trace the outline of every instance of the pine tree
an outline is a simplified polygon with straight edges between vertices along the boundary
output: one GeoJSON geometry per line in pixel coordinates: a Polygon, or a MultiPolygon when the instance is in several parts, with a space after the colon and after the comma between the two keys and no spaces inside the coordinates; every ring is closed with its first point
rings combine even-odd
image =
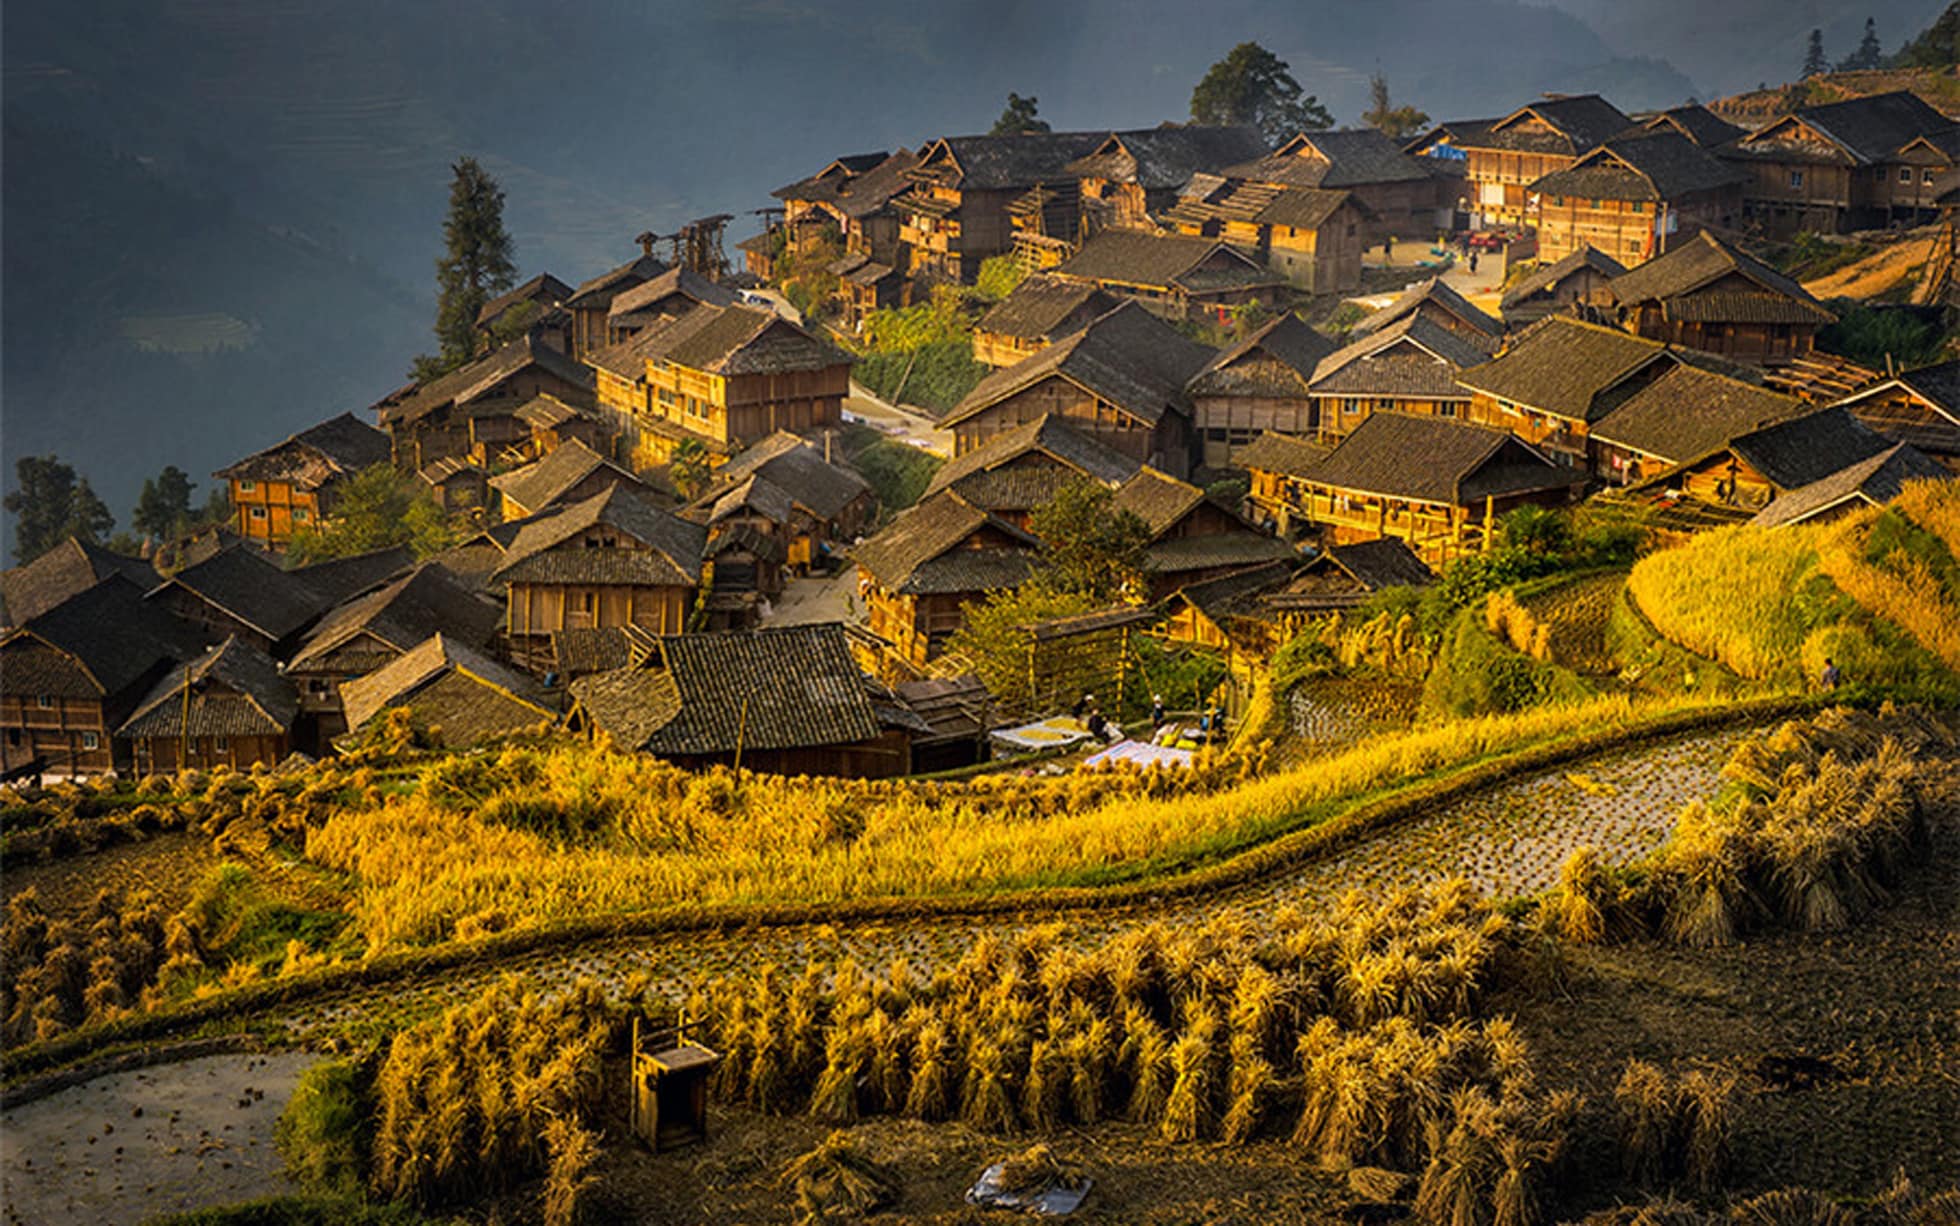
{"type": "Polygon", "coordinates": [[[1868,16],[1863,35],[1857,48],[1852,54],[1839,62],[1837,68],[1842,71],[1872,70],[1883,67],[1884,57],[1876,31],[1875,19],[1868,16]]]}
{"type": "Polygon", "coordinates": [[[1314,95],[1306,95],[1285,62],[1256,43],[1248,42],[1237,45],[1224,59],[1212,65],[1192,93],[1191,118],[1199,124],[1252,124],[1258,126],[1268,142],[1276,146],[1301,130],[1318,130],[1332,127],[1332,116],[1314,95]]]}
{"type": "Polygon", "coordinates": [[[1829,71],[1829,63],[1824,51],[1821,30],[1814,28],[1809,34],[1806,54],[1801,73],[1801,78],[1809,78],[1829,71]]]}
{"type": "Polygon", "coordinates": [[[130,523],[137,532],[161,540],[178,534],[191,520],[191,495],[195,485],[182,470],[172,465],[165,467],[156,478],[145,480],[130,523]]]}
{"type": "Polygon", "coordinates": [[[71,501],[68,519],[61,536],[74,536],[89,544],[101,544],[114,528],[115,519],[103,501],[93,490],[86,477],[78,481],[71,501]]]}
{"type": "Polygon", "coordinates": [[[515,276],[512,241],[503,223],[504,191],[473,158],[466,157],[454,164],[449,210],[444,226],[444,254],[437,262],[438,308],[434,329],[440,346],[437,356],[417,358],[414,377],[422,382],[472,361],[483,351],[484,340],[474,327],[483,303],[513,287],[515,276]]]}
{"type": "Polygon", "coordinates": [[[85,479],[78,480],[75,470],[52,454],[45,456],[22,456],[16,463],[16,487],[0,503],[15,522],[15,559],[22,563],[32,561],[73,534],[91,545],[101,543],[113,528],[115,519],[85,479]]]}
{"type": "Polygon", "coordinates": [[[1010,91],[1006,107],[990,131],[990,135],[1011,135],[1025,133],[1045,133],[1051,131],[1050,125],[1037,117],[1037,100],[1034,96],[1024,97],[1010,91]]]}
{"type": "Polygon", "coordinates": [[[1429,115],[1409,105],[1393,106],[1387,81],[1383,74],[1377,73],[1370,79],[1371,107],[1362,116],[1363,121],[1394,139],[1403,140],[1413,136],[1429,122],[1429,115]]]}

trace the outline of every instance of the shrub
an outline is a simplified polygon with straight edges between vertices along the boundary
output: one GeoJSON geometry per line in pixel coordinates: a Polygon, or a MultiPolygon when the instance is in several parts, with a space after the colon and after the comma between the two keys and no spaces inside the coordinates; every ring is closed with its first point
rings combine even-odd
{"type": "Polygon", "coordinates": [[[356,1063],[343,1058],[317,1062],[303,1073],[275,1128],[275,1141],[288,1173],[295,1181],[313,1191],[340,1194],[357,1193],[364,1184],[368,1112],[365,1079],[356,1063]]]}

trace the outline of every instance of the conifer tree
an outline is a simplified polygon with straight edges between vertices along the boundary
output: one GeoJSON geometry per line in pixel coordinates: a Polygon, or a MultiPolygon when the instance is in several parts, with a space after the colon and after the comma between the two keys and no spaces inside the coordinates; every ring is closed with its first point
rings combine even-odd
{"type": "Polygon", "coordinates": [[[1026,97],[1010,92],[1005,109],[990,130],[990,135],[1013,135],[1027,133],[1045,133],[1051,131],[1051,126],[1037,115],[1038,99],[1032,96],[1026,97]]]}
{"type": "Polygon", "coordinates": [[[115,519],[85,478],[78,479],[74,469],[51,454],[46,456],[23,456],[15,463],[16,489],[5,495],[3,506],[14,521],[16,561],[23,563],[31,561],[73,534],[89,544],[100,544],[114,527],[115,519]]]}
{"type": "Polygon", "coordinates": [[[417,358],[413,377],[422,382],[470,362],[484,351],[486,343],[474,326],[479,312],[487,300],[510,289],[515,281],[513,243],[503,224],[504,192],[474,158],[465,157],[454,164],[449,209],[444,225],[444,253],[437,261],[438,307],[435,328],[440,350],[436,356],[417,358]]]}
{"type": "Polygon", "coordinates": [[[1814,28],[1809,34],[1807,50],[1801,73],[1801,78],[1808,78],[1828,72],[1830,66],[1825,54],[1822,40],[1821,29],[1814,28]]]}
{"type": "Polygon", "coordinates": [[[1276,146],[1301,130],[1318,130],[1333,127],[1333,117],[1314,95],[1305,94],[1285,61],[1256,43],[1248,42],[1237,45],[1225,58],[1213,65],[1195,88],[1191,100],[1191,117],[1196,124],[1252,124],[1258,126],[1269,143],[1276,146]]]}

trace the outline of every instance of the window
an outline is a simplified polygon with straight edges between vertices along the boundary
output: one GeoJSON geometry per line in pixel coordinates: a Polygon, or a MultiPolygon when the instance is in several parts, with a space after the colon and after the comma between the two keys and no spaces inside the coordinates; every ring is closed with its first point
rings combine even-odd
{"type": "Polygon", "coordinates": [[[267,517],[267,511],[265,507],[261,506],[254,506],[249,509],[250,518],[254,520],[265,520],[267,517]]]}
{"type": "Polygon", "coordinates": [[[1899,182],[1904,183],[1911,183],[1913,177],[1911,168],[1907,167],[1901,167],[1899,171],[1899,182]]]}
{"type": "Polygon", "coordinates": [[[95,732],[83,732],[82,737],[82,747],[84,751],[93,751],[99,749],[100,745],[99,735],[95,732]]]}
{"type": "Polygon", "coordinates": [[[1598,198],[1591,199],[1591,208],[1595,210],[1602,208],[1602,200],[1598,198]]]}
{"type": "Polygon", "coordinates": [[[229,751],[229,743],[227,737],[215,737],[213,743],[214,751],[224,753],[229,751]]]}
{"type": "Polygon", "coordinates": [[[292,513],[295,522],[307,522],[310,517],[310,513],[309,509],[302,507],[295,507],[292,513]]]}
{"type": "Polygon", "coordinates": [[[55,705],[55,701],[53,697],[49,695],[38,695],[36,701],[38,707],[44,709],[52,709],[55,705]]]}
{"type": "Polygon", "coordinates": [[[1931,169],[1927,169],[1923,171],[1922,180],[1922,184],[1927,185],[1933,184],[1935,177],[1935,172],[1931,169]]]}
{"type": "Polygon", "coordinates": [[[1632,201],[1630,207],[1630,211],[1636,214],[1644,214],[1646,211],[1646,201],[1632,201]]]}
{"type": "Polygon", "coordinates": [[[1800,188],[1804,186],[1804,172],[1797,170],[1789,171],[1789,186],[1792,188],[1800,188]]]}
{"type": "Polygon", "coordinates": [[[1552,203],[1554,207],[1563,207],[1565,204],[1565,198],[1562,196],[1554,196],[1552,199],[1552,203]]]}
{"type": "Polygon", "coordinates": [[[256,482],[252,480],[242,480],[237,484],[241,493],[252,493],[256,488],[256,482]]]}

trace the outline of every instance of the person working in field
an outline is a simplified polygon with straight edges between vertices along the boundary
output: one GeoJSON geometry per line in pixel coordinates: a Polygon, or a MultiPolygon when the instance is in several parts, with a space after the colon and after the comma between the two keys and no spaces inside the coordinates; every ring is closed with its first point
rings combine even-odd
{"type": "Polygon", "coordinates": [[[1841,673],[1832,658],[1827,658],[1820,677],[1820,684],[1824,690],[1833,691],[1839,687],[1841,679],[1841,673]]]}

